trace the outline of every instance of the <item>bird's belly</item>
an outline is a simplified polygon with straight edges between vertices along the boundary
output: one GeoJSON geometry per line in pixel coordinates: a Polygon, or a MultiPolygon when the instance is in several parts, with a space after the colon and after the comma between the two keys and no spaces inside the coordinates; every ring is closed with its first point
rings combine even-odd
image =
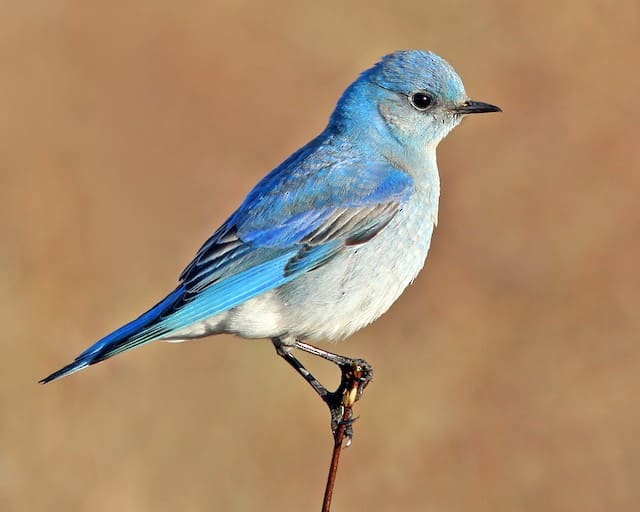
{"type": "Polygon", "coordinates": [[[282,315],[287,324],[287,332],[296,337],[310,340],[323,339],[336,340],[346,337],[372,322],[389,309],[415,277],[423,266],[428,252],[435,219],[435,212],[404,210],[381,233],[365,244],[350,248],[324,266],[280,288],[277,292],[282,304],[282,315]]]}

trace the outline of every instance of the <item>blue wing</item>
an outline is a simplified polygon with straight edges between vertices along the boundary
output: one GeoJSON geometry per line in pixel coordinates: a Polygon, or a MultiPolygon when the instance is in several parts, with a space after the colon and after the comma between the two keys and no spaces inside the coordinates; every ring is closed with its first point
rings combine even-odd
{"type": "Polygon", "coordinates": [[[408,174],[386,163],[354,160],[318,169],[299,164],[292,173],[286,163],[267,176],[252,190],[238,210],[207,241],[181,275],[179,287],[148,312],[102,339],[78,356],[75,361],[40,382],[48,382],[57,379],[137,346],[159,339],[232,308],[258,295],[287,283],[323,265],[347,246],[365,243],[386,226],[412,194],[415,183],[408,174]]]}

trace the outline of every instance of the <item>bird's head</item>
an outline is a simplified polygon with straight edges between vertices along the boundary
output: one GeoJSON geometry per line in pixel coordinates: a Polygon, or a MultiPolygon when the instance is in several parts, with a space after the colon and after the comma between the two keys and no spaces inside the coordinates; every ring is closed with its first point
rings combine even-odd
{"type": "Polygon", "coordinates": [[[433,148],[468,114],[500,111],[499,107],[486,103],[470,100],[460,78],[453,68],[442,58],[430,52],[416,50],[395,52],[384,57],[374,66],[366,71],[349,87],[340,100],[332,117],[332,123],[339,129],[356,132],[356,136],[361,140],[364,131],[374,144],[386,143],[402,146],[405,150],[412,148],[424,150],[433,148]]]}

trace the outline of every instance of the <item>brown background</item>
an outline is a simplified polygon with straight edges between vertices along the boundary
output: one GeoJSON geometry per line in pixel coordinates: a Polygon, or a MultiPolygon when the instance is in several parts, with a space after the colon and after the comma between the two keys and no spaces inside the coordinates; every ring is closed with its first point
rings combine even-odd
{"type": "MultiPolygon", "coordinates": [[[[434,49],[457,67],[472,97],[501,105],[505,114],[468,119],[441,145],[439,156],[443,187],[439,225],[425,272],[384,318],[336,348],[346,354],[366,357],[376,367],[376,379],[359,405],[354,446],[345,452],[335,496],[335,510],[517,511],[571,511],[640,510],[640,354],[638,105],[640,25],[638,1],[495,2],[307,2],[174,2],[162,0],[98,2],[50,1],[5,4],[0,21],[0,236],[0,320],[0,510],[91,511],[318,510],[331,446],[326,409],[264,341],[244,342],[228,336],[184,345],[153,344],[45,388],[34,383],[165,294],[202,241],[237,205],[254,182],[322,128],[343,87],[381,55],[398,48],[434,49]]],[[[311,363],[320,378],[336,381],[333,369],[311,363]]]]}

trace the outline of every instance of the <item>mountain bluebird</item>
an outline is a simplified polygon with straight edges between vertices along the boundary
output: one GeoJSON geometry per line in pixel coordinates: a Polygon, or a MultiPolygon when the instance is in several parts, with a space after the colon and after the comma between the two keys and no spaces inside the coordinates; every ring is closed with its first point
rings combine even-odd
{"type": "Polygon", "coordinates": [[[426,51],[399,51],[386,56],[352,83],[340,98],[325,130],[262,179],[239,207],[204,244],[180,276],[178,287],[154,307],[85,350],[71,363],[40,381],[45,384],[154,340],[181,341],[227,332],[246,338],[270,338],[280,354],[314,385],[312,378],[291,354],[296,347],[336,362],[353,361],[308,345],[305,341],[340,340],[382,316],[417,275],[425,262],[437,216],[440,187],[436,158],[436,145],[468,114],[501,111],[498,107],[469,99],[459,76],[443,58],[426,51]]]}

